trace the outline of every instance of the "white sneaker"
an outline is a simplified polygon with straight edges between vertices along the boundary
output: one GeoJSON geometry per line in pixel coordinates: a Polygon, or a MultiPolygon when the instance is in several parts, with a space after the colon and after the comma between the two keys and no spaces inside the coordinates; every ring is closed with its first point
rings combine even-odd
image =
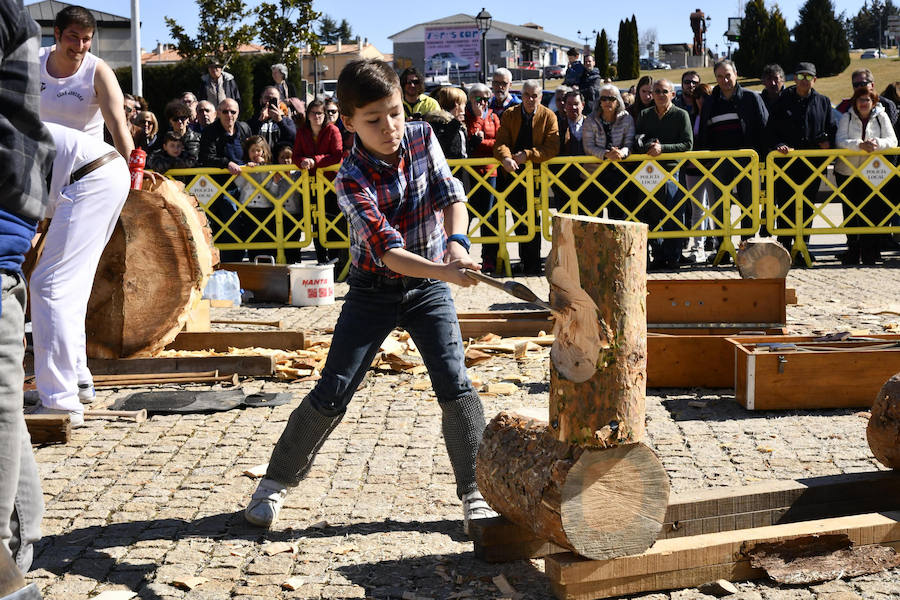
{"type": "Polygon", "coordinates": [[[480,491],[476,490],[464,495],[462,498],[464,521],[464,533],[469,536],[469,525],[471,520],[494,518],[500,515],[492,509],[484,499],[480,491]]]}
{"type": "Polygon", "coordinates": [[[92,382],[87,383],[78,383],[78,391],[77,395],[79,400],[82,404],[90,404],[95,398],[95,390],[92,382]]]}
{"type": "Polygon", "coordinates": [[[64,409],[60,409],[48,408],[40,404],[35,405],[37,406],[31,407],[25,412],[28,414],[33,414],[37,415],[42,414],[68,414],[70,418],[71,427],[76,428],[84,425],[84,415],[83,410],[79,411],[71,411],[64,409]]]}
{"type": "Polygon", "coordinates": [[[287,493],[287,487],[277,481],[267,478],[263,478],[252,496],[249,504],[245,510],[245,519],[250,523],[260,527],[269,528],[275,521],[284,503],[287,493]]]}

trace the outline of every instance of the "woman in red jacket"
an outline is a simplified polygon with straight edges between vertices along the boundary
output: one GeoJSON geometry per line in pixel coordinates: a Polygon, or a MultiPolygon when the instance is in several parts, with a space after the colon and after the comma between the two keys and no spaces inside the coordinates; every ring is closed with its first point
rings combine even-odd
{"type": "MultiPolygon", "coordinates": [[[[343,146],[340,132],[337,127],[326,119],[324,102],[315,100],[307,105],[306,124],[298,129],[294,146],[293,161],[299,168],[309,170],[311,176],[315,175],[316,169],[339,163],[342,159],[343,146]]],[[[337,262],[336,269],[340,273],[349,255],[348,249],[326,249],[316,235],[314,242],[318,264],[337,262]]],[[[329,190],[319,201],[323,203],[325,216],[330,222],[340,214],[335,194],[329,190]]],[[[335,172],[331,171],[326,174],[329,180],[333,180],[335,172]]],[[[329,237],[327,241],[338,241],[329,237]]]]}
{"type": "MultiPolygon", "coordinates": [[[[500,119],[488,106],[491,96],[491,91],[485,84],[478,83],[469,88],[466,112],[466,125],[468,140],[468,158],[492,157],[496,133],[500,126],[500,119]]],[[[479,186],[470,194],[469,203],[479,215],[486,216],[485,223],[481,228],[481,235],[486,237],[498,235],[498,214],[495,208],[496,200],[493,193],[496,183],[496,164],[477,168],[478,173],[484,176],[489,187],[479,186]]],[[[497,243],[483,243],[482,248],[482,270],[489,273],[496,270],[497,243]]]]}

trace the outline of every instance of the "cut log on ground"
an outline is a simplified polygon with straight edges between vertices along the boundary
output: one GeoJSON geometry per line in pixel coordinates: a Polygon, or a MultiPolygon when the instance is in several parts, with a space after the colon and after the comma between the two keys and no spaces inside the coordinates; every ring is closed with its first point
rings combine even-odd
{"type": "Polygon", "coordinates": [[[643,552],[657,539],[663,524],[669,497],[669,481],[665,470],[656,455],[645,445],[638,443],[603,449],[584,448],[556,440],[555,433],[539,420],[501,412],[487,425],[477,458],[476,475],[479,488],[489,504],[508,519],[535,532],[538,536],[586,557],[604,559],[643,552]]]}
{"type": "Polygon", "coordinates": [[[557,214],[553,219],[553,246],[546,264],[551,304],[557,312],[553,330],[556,340],[551,351],[550,422],[559,440],[584,446],[604,447],[641,441],[645,434],[646,349],[646,275],[647,227],[643,224],[557,214]]]}
{"type": "Polygon", "coordinates": [[[48,414],[46,415],[25,415],[25,422],[30,435],[32,444],[59,443],[66,443],[70,440],[72,430],[70,418],[68,414],[48,414]]]}
{"type": "Polygon", "coordinates": [[[895,469],[900,467],[900,372],[890,378],[881,389],[873,405],[866,433],[869,446],[877,460],[887,467],[895,469]]]}
{"type": "Polygon", "coordinates": [[[213,265],[218,262],[218,254],[211,244],[211,235],[205,217],[193,198],[184,193],[182,185],[166,179],[153,182],[145,178],[144,189],[131,191],[122,211],[114,233],[101,258],[95,278],[86,318],[87,353],[90,358],[122,358],[153,353],[172,341],[184,325],[192,309],[200,299],[213,265]]]}
{"type": "Polygon", "coordinates": [[[743,279],[784,279],[792,266],[790,254],[783,245],[771,238],[752,238],[742,242],[738,249],[735,264],[740,274],[743,279]]]}

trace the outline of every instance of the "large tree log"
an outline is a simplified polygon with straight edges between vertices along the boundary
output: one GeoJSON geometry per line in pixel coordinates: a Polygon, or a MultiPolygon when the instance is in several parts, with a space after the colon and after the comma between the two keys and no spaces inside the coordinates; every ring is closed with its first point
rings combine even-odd
{"type": "Polygon", "coordinates": [[[182,328],[191,309],[200,299],[213,265],[218,262],[218,253],[210,243],[211,235],[205,218],[194,199],[183,192],[183,185],[167,179],[156,181],[145,179],[143,189],[130,192],[113,235],[102,256],[95,277],[86,320],[87,352],[90,358],[122,358],[153,353],[171,342],[182,328]]]}
{"type": "Polygon", "coordinates": [[[866,431],[868,443],[876,459],[888,468],[900,468],[900,374],[895,374],[882,387],[871,409],[871,414],[866,431]]]}
{"type": "Polygon", "coordinates": [[[547,276],[550,283],[550,301],[557,313],[554,325],[555,342],[551,352],[550,422],[558,440],[585,446],[605,447],[641,441],[645,435],[646,347],[646,280],[647,226],[643,224],[557,214],[553,219],[553,246],[547,261],[547,276]]]}
{"type": "Polygon", "coordinates": [[[790,253],[776,240],[769,238],[752,238],[742,242],[738,249],[735,264],[740,274],[743,279],[785,279],[792,265],[790,253]]]}
{"type": "Polygon", "coordinates": [[[477,458],[476,476],[479,489],[490,505],[510,520],[561,546],[568,548],[583,556],[599,560],[643,552],[653,544],[661,530],[668,503],[669,483],[666,471],[654,453],[644,444],[638,443],[603,449],[588,449],[558,441],[545,422],[501,412],[487,425],[477,458]]]}

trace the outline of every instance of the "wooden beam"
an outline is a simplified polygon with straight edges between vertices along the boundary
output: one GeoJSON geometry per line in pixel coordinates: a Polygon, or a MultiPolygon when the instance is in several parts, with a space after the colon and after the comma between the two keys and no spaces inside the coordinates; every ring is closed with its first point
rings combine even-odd
{"type": "Polygon", "coordinates": [[[98,375],[156,373],[167,373],[213,371],[230,374],[235,373],[246,376],[269,376],[275,373],[274,357],[268,356],[207,356],[203,357],[154,358],[106,359],[88,359],[88,366],[92,373],[98,375]]]}
{"type": "Polygon", "coordinates": [[[545,558],[545,570],[558,597],[567,599],[604,598],[616,595],[696,586],[709,581],[714,571],[717,578],[740,580],[762,574],[744,564],[747,560],[745,553],[757,544],[776,542],[810,535],[845,534],[856,547],[874,544],[894,546],[900,545],[900,512],[891,511],[801,522],[657,541],[650,549],[641,554],[594,562],[571,553],[552,555],[545,558]]]}
{"type": "Polygon", "coordinates": [[[67,443],[71,437],[71,422],[68,414],[49,414],[45,415],[25,415],[25,422],[30,435],[32,444],[61,443],[67,443]]]}
{"type": "Polygon", "coordinates": [[[184,350],[188,351],[211,350],[219,352],[227,352],[229,348],[272,348],[286,350],[300,350],[304,348],[304,333],[300,331],[210,331],[206,332],[181,332],[165,349],[170,350],[184,350]]]}
{"type": "Polygon", "coordinates": [[[785,347],[766,346],[758,339],[732,338],[736,363],[735,396],[737,401],[749,410],[808,409],[871,407],[883,383],[900,370],[900,335],[878,335],[870,337],[877,341],[851,341],[817,342],[807,336],[777,336],[765,340],[766,344],[777,343],[785,347]]]}
{"type": "MultiPolygon", "coordinates": [[[[742,486],[703,489],[671,495],[659,540],[856,514],[895,509],[898,505],[896,498],[900,497],[900,473],[893,471],[873,471],[802,479],[762,481],[742,486]]],[[[535,536],[531,531],[500,517],[470,523],[470,535],[475,543],[475,553],[489,562],[501,562],[541,557],[565,551],[535,536]]]]}

